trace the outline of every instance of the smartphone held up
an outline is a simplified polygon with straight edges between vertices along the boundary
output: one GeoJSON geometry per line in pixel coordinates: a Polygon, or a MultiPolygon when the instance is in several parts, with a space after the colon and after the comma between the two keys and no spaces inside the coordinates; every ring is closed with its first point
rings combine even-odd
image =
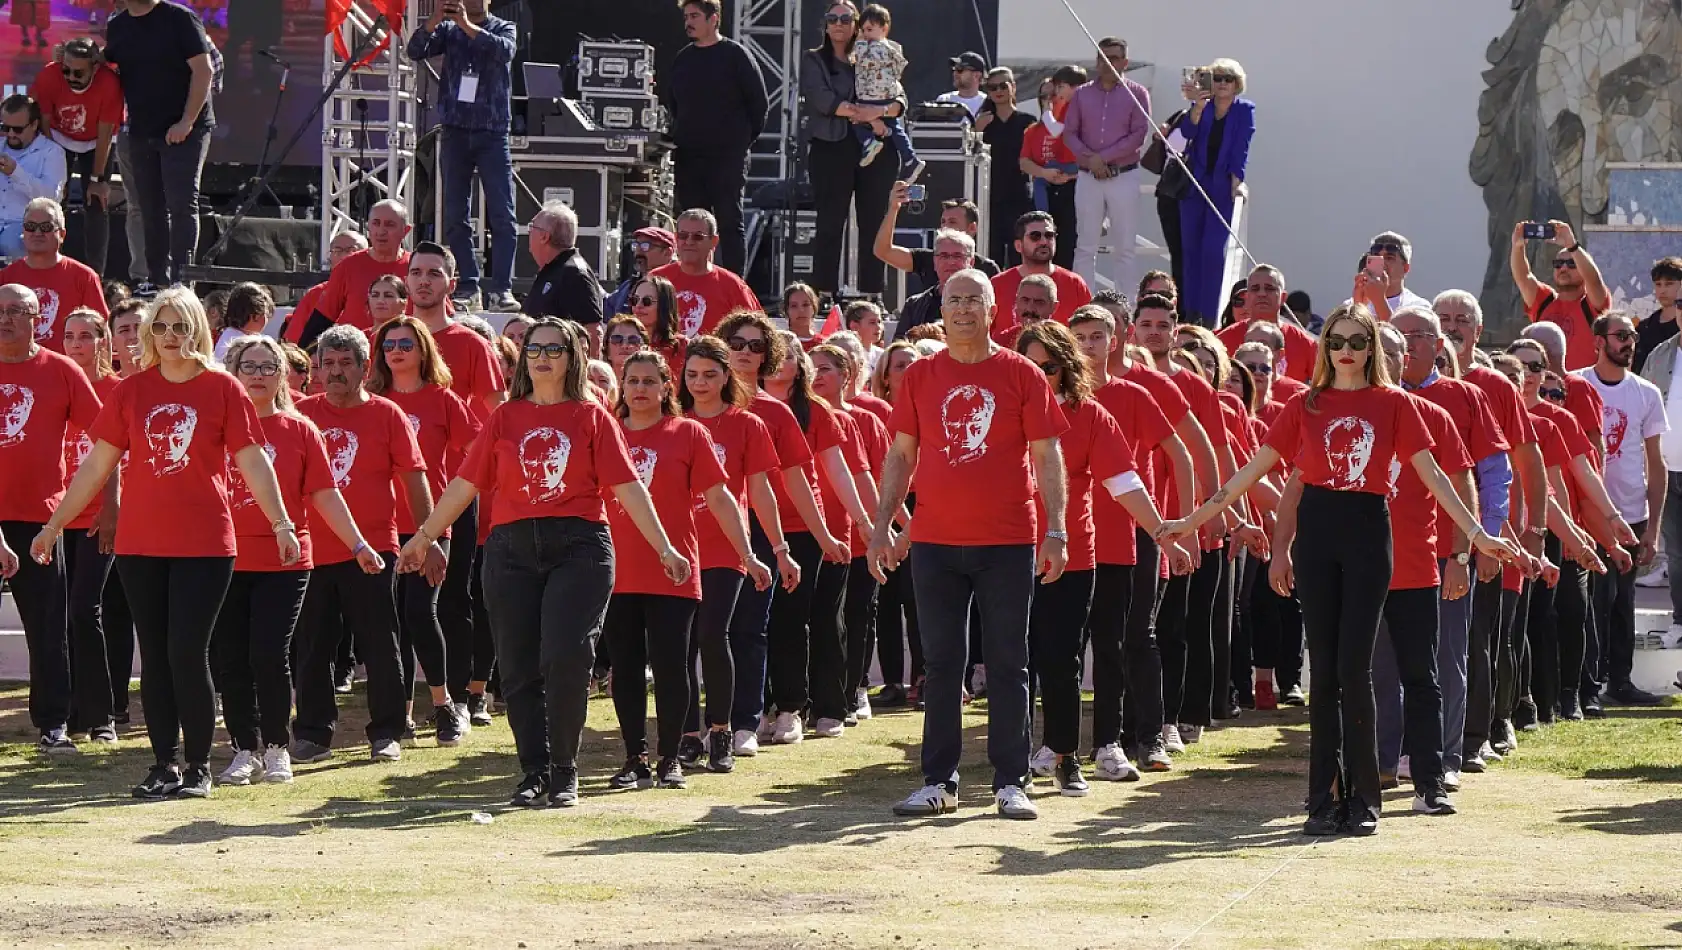
{"type": "Polygon", "coordinates": [[[1532,241],[1551,241],[1557,236],[1557,229],[1554,224],[1531,221],[1524,223],[1522,232],[1524,239],[1532,241]]]}

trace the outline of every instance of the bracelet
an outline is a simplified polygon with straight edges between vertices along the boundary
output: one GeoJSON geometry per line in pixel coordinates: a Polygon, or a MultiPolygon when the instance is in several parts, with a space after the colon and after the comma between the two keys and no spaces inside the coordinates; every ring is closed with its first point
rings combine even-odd
{"type": "Polygon", "coordinates": [[[424,525],[416,527],[415,536],[422,538],[429,544],[436,543],[437,539],[424,530],[424,525]]]}
{"type": "Polygon", "coordinates": [[[365,540],[359,539],[356,545],[351,551],[351,555],[353,558],[358,556],[363,550],[368,549],[369,546],[365,540]]]}
{"type": "Polygon", "coordinates": [[[791,545],[785,540],[784,542],[772,548],[773,555],[779,555],[791,552],[791,545]]]}
{"type": "Polygon", "coordinates": [[[283,518],[272,523],[271,527],[273,533],[277,534],[283,531],[296,531],[296,527],[294,523],[287,519],[283,518]]]}

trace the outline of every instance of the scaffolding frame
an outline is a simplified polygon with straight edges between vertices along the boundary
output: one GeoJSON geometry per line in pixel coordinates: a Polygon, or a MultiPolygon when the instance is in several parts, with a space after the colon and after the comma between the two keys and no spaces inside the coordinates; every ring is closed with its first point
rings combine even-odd
{"type": "Polygon", "coordinates": [[[800,24],[801,0],[738,0],[735,7],[733,35],[755,59],[765,80],[771,111],[764,130],[751,146],[747,180],[749,187],[790,180],[798,138],[799,92],[798,81],[801,29],[800,24]]]}

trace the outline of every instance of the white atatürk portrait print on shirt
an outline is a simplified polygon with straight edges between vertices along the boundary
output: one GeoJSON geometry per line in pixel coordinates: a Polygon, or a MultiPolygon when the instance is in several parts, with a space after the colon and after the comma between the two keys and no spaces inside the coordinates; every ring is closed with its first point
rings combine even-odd
{"type": "Polygon", "coordinates": [[[85,432],[79,432],[73,437],[67,437],[64,443],[66,464],[69,474],[74,475],[91,451],[93,445],[91,440],[85,432]]]}
{"type": "Polygon", "coordinates": [[[693,291],[685,290],[676,294],[678,309],[683,329],[683,334],[687,337],[695,337],[698,333],[707,311],[707,302],[704,296],[693,291]]]}
{"type": "Polygon", "coordinates": [[[408,423],[412,433],[419,435],[422,424],[420,417],[412,413],[408,413],[407,416],[408,423]]]}
{"type": "Polygon", "coordinates": [[[44,342],[52,338],[61,307],[61,297],[56,291],[49,288],[40,288],[35,290],[39,304],[40,311],[34,326],[34,334],[37,342],[44,342]]]}
{"type": "Polygon", "coordinates": [[[359,448],[359,439],[355,432],[337,427],[328,427],[321,430],[327,449],[330,467],[336,488],[344,488],[350,485],[352,472],[359,448]]]}
{"type": "Polygon", "coordinates": [[[645,488],[651,489],[658,460],[658,454],[657,450],[640,446],[630,447],[630,457],[636,475],[645,488]]]}
{"type": "Polygon", "coordinates": [[[528,501],[535,503],[549,502],[560,498],[565,490],[564,476],[570,457],[571,447],[570,440],[562,431],[549,427],[539,427],[528,431],[519,443],[518,455],[524,479],[524,488],[528,501]]]}
{"type": "Polygon", "coordinates": [[[170,403],[157,406],[146,415],[143,425],[152,470],[155,475],[169,475],[181,472],[191,463],[190,448],[197,422],[197,411],[193,407],[170,403]]]}
{"type": "MultiPolygon", "coordinates": [[[[230,510],[240,510],[256,503],[243,473],[230,453],[226,461],[229,483],[230,510]]],[[[272,444],[264,443],[261,448],[272,466],[276,458],[276,450],[272,444]]]]}
{"type": "Polygon", "coordinates": [[[1375,448],[1376,436],[1372,423],[1357,416],[1344,416],[1334,420],[1326,427],[1324,435],[1326,456],[1331,478],[1327,487],[1337,490],[1357,490],[1365,486],[1365,474],[1375,448]]]}
{"type": "Polygon", "coordinates": [[[1629,418],[1623,409],[1607,403],[1604,408],[1603,422],[1607,460],[1620,459],[1629,426],[1629,418]]]}
{"type": "Polygon", "coordinates": [[[994,420],[996,405],[994,394],[988,389],[971,384],[951,388],[941,403],[941,425],[945,443],[942,450],[950,464],[964,463],[984,457],[987,450],[986,440],[994,420]]]}
{"type": "Polygon", "coordinates": [[[0,448],[20,444],[25,438],[25,431],[33,410],[35,395],[29,387],[9,383],[0,385],[0,448]]]}

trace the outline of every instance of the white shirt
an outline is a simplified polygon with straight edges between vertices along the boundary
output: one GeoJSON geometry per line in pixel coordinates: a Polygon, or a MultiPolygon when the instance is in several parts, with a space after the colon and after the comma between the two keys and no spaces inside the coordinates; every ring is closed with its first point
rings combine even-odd
{"type": "Polygon", "coordinates": [[[67,176],[67,162],[64,150],[45,135],[38,135],[30,145],[20,150],[14,150],[0,138],[0,153],[14,160],[17,164],[11,175],[0,174],[0,223],[22,222],[26,205],[33,199],[45,197],[61,200],[67,176]]]}
{"type": "Polygon", "coordinates": [[[936,102],[954,102],[963,104],[969,111],[972,118],[976,117],[987,98],[986,94],[979,92],[971,97],[966,97],[953,90],[941,94],[937,97],[936,102]]]}
{"type": "Polygon", "coordinates": [[[1615,384],[1602,381],[1592,366],[1573,373],[1596,388],[1604,403],[1603,430],[1606,452],[1604,479],[1609,496],[1626,522],[1633,524],[1645,521],[1648,516],[1646,491],[1647,483],[1645,439],[1662,435],[1669,429],[1662,396],[1656,385],[1630,372],[1615,384]]]}
{"type": "MultiPolygon", "coordinates": [[[[1429,310],[1433,310],[1433,305],[1431,301],[1412,292],[1404,287],[1400,294],[1387,298],[1387,304],[1392,316],[1405,307],[1416,306],[1429,310]]],[[[1353,297],[1343,301],[1346,306],[1354,303],[1353,297]]]]}
{"type": "MultiPolygon", "coordinates": [[[[1673,472],[1682,472],[1682,426],[1668,428],[1661,438],[1661,448],[1667,470],[1673,472]]],[[[1666,416],[1675,415],[1682,421],[1682,384],[1682,376],[1673,375],[1682,371],[1682,348],[1678,348],[1669,395],[1666,401],[1666,416]]]]}
{"type": "Polygon", "coordinates": [[[232,328],[226,328],[219,334],[214,347],[214,357],[217,362],[225,362],[228,349],[233,341],[247,334],[243,330],[232,328]]]}

